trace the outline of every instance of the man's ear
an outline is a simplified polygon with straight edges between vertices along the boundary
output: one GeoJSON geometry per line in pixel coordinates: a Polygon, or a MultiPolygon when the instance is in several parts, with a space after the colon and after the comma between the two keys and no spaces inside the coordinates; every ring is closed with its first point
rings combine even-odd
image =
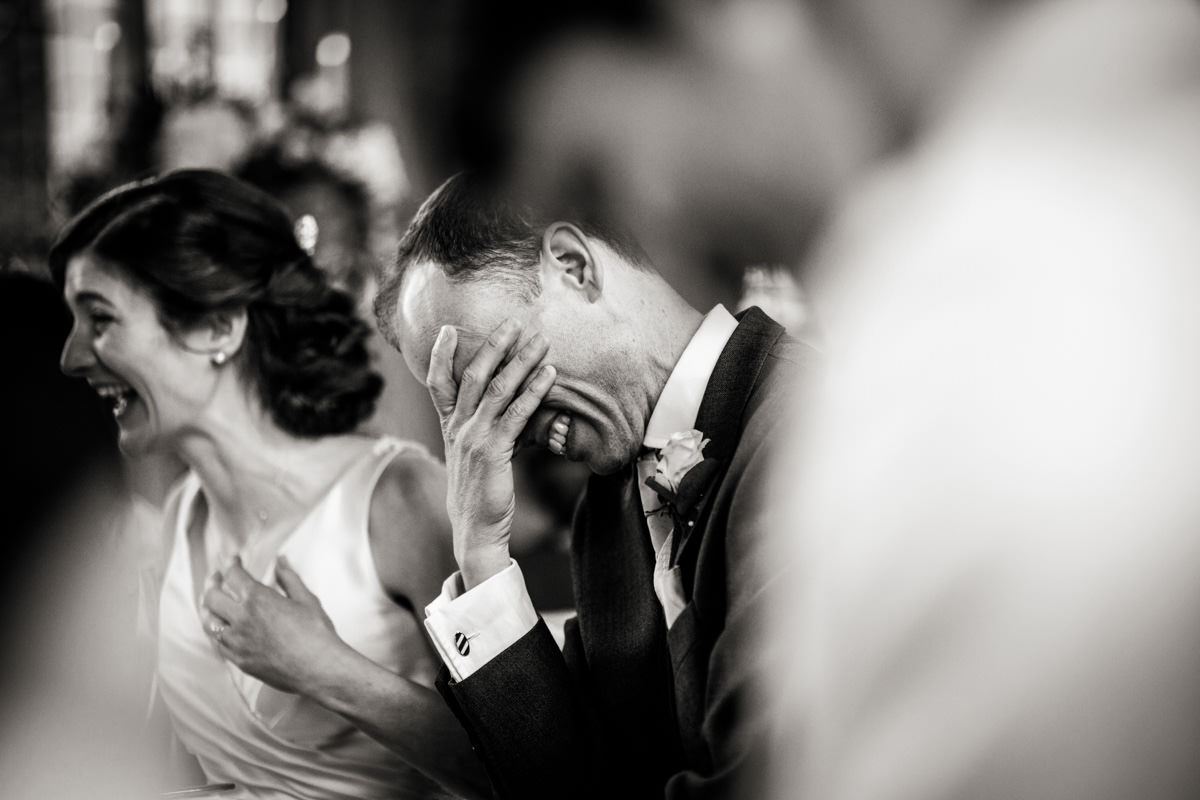
{"type": "Polygon", "coordinates": [[[211,357],[224,353],[220,361],[230,360],[239,352],[244,343],[248,319],[245,308],[231,311],[215,312],[207,315],[205,319],[184,335],[185,347],[190,350],[211,357]]]}
{"type": "Polygon", "coordinates": [[[545,229],[542,242],[543,282],[564,281],[570,289],[584,292],[588,302],[595,302],[604,292],[604,267],[595,257],[595,251],[589,240],[577,226],[567,222],[554,222],[545,229]]]}

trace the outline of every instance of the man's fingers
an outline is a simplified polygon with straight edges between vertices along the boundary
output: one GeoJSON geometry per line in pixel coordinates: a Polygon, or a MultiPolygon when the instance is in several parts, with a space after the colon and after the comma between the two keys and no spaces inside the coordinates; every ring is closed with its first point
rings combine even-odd
{"type": "Polygon", "coordinates": [[[453,412],[457,401],[458,387],[453,377],[453,361],[457,346],[457,330],[452,326],[446,325],[441,328],[433,346],[426,383],[437,412],[444,423],[453,412]]]}
{"type": "Polygon", "coordinates": [[[455,411],[462,419],[475,413],[485,390],[502,362],[516,344],[521,330],[521,325],[517,321],[510,319],[500,324],[488,337],[463,372],[458,385],[458,393],[455,411]]]}
{"type": "Polygon", "coordinates": [[[489,382],[479,405],[479,411],[484,413],[488,419],[498,417],[503,413],[515,396],[532,381],[538,367],[548,352],[549,345],[544,336],[538,332],[524,344],[498,374],[489,382]]]}
{"type": "Polygon", "coordinates": [[[556,369],[550,365],[544,365],[534,376],[527,386],[507,408],[497,424],[496,432],[507,441],[515,442],[553,385],[556,377],[556,369]]]}
{"type": "Polygon", "coordinates": [[[288,597],[310,607],[320,607],[320,602],[316,595],[312,593],[284,556],[280,556],[276,563],[276,577],[277,581],[288,597]]]}

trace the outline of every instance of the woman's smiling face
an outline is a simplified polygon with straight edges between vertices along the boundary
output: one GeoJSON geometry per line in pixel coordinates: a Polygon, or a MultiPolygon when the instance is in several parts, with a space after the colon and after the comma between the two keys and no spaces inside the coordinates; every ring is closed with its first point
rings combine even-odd
{"type": "Polygon", "coordinates": [[[213,392],[216,378],[205,354],[189,350],[162,325],[154,301],[118,268],[103,261],[87,251],[72,258],[65,273],[64,296],[75,322],[62,351],[61,366],[65,374],[86,379],[93,389],[110,400],[119,428],[119,443],[126,454],[170,447],[175,438],[197,419],[213,392]]]}

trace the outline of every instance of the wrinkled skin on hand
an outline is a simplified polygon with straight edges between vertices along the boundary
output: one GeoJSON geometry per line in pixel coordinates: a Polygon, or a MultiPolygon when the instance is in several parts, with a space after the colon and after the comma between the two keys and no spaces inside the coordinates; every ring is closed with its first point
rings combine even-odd
{"type": "Polygon", "coordinates": [[[520,345],[521,325],[511,319],[496,327],[455,382],[452,371],[457,335],[453,326],[443,327],[433,347],[427,382],[443,431],[448,483],[447,508],[453,531],[455,552],[465,587],[469,589],[508,566],[510,532],[515,509],[515,497],[512,461],[519,436],[553,385],[556,373],[552,366],[541,364],[550,347],[544,337],[536,332],[520,345]]]}

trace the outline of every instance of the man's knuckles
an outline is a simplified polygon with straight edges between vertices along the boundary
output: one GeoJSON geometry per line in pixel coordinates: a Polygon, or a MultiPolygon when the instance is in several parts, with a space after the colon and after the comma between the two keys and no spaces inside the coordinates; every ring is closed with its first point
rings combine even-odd
{"type": "Polygon", "coordinates": [[[486,389],[486,393],[489,398],[497,401],[502,400],[510,394],[511,390],[506,380],[498,376],[490,381],[486,389]]]}
{"type": "Polygon", "coordinates": [[[474,365],[470,365],[464,369],[459,382],[460,387],[465,386],[473,386],[478,382],[479,378],[477,369],[474,365]]]}

